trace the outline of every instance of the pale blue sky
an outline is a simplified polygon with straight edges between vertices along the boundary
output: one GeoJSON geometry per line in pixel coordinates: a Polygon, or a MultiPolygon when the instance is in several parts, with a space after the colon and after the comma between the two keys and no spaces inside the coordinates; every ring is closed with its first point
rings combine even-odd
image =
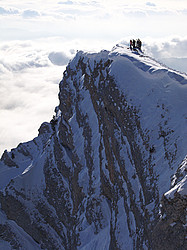
{"type": "Polygon", "coordinates": [[[187,0],[177,0],[163,1],[159,0],[147,1],[138,0],[132,1],[107,1],[103,0],[97,1],[68,1],[54,1],[50,0],[44,1],[39,0],[23,1],[10,0],[8,1],[0,1],[1,36],[0,40],[5,40],[22,39],[20,40],[59,36],[68,39],[94,38],[97,39],[116,41],[115,40],[134,35],[144,37],[150,36],[153,37],[164,37],[172,35],[185,36],[186,29],[185,24],[187,21],[187,0]]]}

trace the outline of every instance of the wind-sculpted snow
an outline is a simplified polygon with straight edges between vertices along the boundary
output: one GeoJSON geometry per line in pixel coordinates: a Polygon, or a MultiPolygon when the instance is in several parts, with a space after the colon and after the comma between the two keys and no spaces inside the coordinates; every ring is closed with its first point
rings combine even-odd
{"type": "MultiPolygon", "coordinates": [[[[0,196],[1,205],[0,222],[0,245],[14,248],[37,249],[156,249],[166,249],[172,241],[166,241],[164,245],[158,231],[162,230],[164,239],[164,224],[160,216],[159,204],[168,199],[174,199],[176,193],[185,198],[185,178],[184,164],[180,165],[186,156],[187,136],[187,77],[171,70],[139,52],[134,53],[122,45],[118,45],[110,51],[102,51],[98,53],[90,53],[78,52],[76,56],[68,65],[60,82],[59,105],[55,110],[56,113],[50,123],[43,123],[40,128],[38,137],[32,141],[21,144],[10,152],[5,151],[1,159],[0,166],[1,189],[0,196]],[[174,185],[181,185],[182,194],[174,185]],[[171,186],[171,175],[173,177],[171,186]]],[[[173,230],[176,241],[181,237],[176,246],[184,250],[184,241],[185,235],[183,231],[184,215],[180,224],[181,235],[177,235],[173,230]]],[[[170,219],[173,210],[172,205],[176,205],[175,200],[170,205],[170,219]]]]}

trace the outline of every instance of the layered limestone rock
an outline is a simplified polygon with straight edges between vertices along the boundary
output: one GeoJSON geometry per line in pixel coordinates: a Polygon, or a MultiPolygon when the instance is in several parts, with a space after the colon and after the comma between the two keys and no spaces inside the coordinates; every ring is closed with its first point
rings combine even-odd
{"type": "MultiPolygon", "coordinates": [[[[185,95],[186,91],[185,76],[181,76],[180,82],[175,79],[173,74],[153,60],[138,54],[134,54],[122,46],[117,46],[111,52],[105,51],[94,54],[79,52],[66,68],[60,86],[59,98],[60,104],[56,109],[56,113],[50,123],[43,123],[40,128],[38,137],[32,141],[21,144],[10,152],[5,152],[1,159],[0,172],[2,179],[0,197],[1,209],[7,218],[0,220],[1,239],[8,242],[11,228],[5,227],[6,221],[14,221],[15,227],[23,229],[22,236],[23,240],[29,237],[31,250],[34,242],[39,249],[151,249],[158,246],[153,244],[153,238],[158,236],[157,229],[159,225],[159,204],[164,193],[170,188],[170,176],[174,174],[178,166],[184,157],[187,143],[186,115],[182,108],[186,103],[185,95]],[[180,104],[176,105],[176,95],[181,95],[180,104]]],[[[11,245],[19,248],[20,241],[16,240],[16,233],[11,245]]],[[[180,203],[179,210],[186,204],[178,197],[174,204],[180,203]]],[[[162,199],[163,208],[168,207],[167,198],[162,199]]]]}
{"type": "Polygon", "coordinates": [[[159,249],[164,250],[169,248],[173,250],[178,249],[187,249],[187,243],[186,234],[187,220],[186,222],[187,214],[186,210],[187,208],[187,183],[186,179],[187,165],[187,156],[178,169],[176,173],[173,177],[171,188],[168,192],[163,195],[160,206],[160,220],[156,226],[153,231],[153,249],[159,249]]]}

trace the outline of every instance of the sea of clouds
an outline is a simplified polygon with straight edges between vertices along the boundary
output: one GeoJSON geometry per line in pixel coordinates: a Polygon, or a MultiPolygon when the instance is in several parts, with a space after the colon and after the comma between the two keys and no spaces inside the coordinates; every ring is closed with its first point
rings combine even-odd
{"type": "Polygon", "coordinates": [[[143,41],[143,52],[155,58],[170,67],[183,72],[187,72],[187,37],[185,24],[187,20],[187,7],[186,0],[169,0],[164,1],[158,0],[148,1],[136,0],[132,2],[124,0],[109,1],[103,0],[94,1],[74,0],[56,1],[46,0],[45,3],[40,0],[32,0],[28,1],[12,0],[11,2],[0,1],[0,19],[1,25],[0,29],[1,33],[0,42],[0,115],[1,119],[0,126],[0,155],[6,149],[10,150],[11,148],[16,147],[18,143],[33,139],[38,133],[38,129],[41,123],[45,121],[50,121],[54,113],[55,108],[58,104],[59,83],[62,78],[65,68],[69,60],[73,58],[77,50],[98,51],[102,49],[106,49],[110,50],[116,43],[122,41],[128,44],[130,39],[139,38],[143,41]]]}
{"type": "MultiPolygon", "coordinates": [[[[63,73],[69,61],[75,56],[76,52],[81,46],[80,42],[76,41],[72,43],[61,43],[57,38],[53,39],[49,38],[47,45],[45,41],[20,41],[0,43],[0,115],[1,119],[0,126],[0,154],[2,154],[5,149],[9,150],[14,147],[16,147],[19,142],[30,140],[37,136],[39,128],[42,122],[47,121],[49,122],[54,114],[54,109],[59,103],[58,99],[59,83],[63,77],[63,73]],[[56,50],[50,50],[51,47],[56,48],[56,50]],[[77,47],[77,50],[73,49],[77,47]]],[[[88,46],[84,46],[88,51],[88,46]]]]}

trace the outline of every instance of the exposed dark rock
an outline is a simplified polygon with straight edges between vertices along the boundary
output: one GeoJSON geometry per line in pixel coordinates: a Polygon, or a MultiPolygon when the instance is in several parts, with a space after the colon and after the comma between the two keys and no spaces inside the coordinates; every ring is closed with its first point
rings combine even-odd
{"type": "Polygon", "coordinates": [[[187,212],[186,214],[187,202],[187,196],[181,196],[180,194],[176,193],[175,192],[175,197],[172,199],[167,199],[164,195],[161,201],[161,216],[162,216],[160,220],[156,226],[153,231],[152,248],[156,250],[158,249],[163,250],[171,249],[172,250],[176,250],[178,249],[183,250],[187,249],[186,228],[186,218],[187,212]]]}

